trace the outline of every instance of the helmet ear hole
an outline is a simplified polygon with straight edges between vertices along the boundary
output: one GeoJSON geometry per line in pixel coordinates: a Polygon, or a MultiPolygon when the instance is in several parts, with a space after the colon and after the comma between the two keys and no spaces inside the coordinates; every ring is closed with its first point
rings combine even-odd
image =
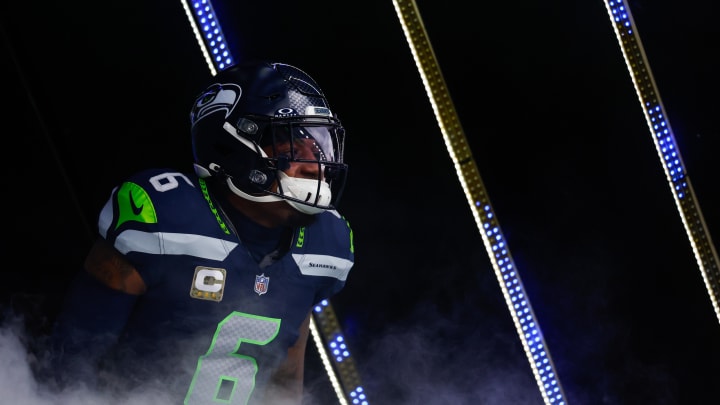
{"type": "Polygon", "coordinates": [[[264,172],[260,170],[254,169],[249,172],[248,178],[250,182],[259,186],[264,189],[270,186],[275,177],[276,176],[269,176],[264,172]]]}

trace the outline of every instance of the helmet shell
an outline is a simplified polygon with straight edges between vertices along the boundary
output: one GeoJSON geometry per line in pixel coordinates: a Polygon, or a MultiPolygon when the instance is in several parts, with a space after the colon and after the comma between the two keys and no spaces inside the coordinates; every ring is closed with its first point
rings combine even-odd
{"type": "MultiPolygon", "coordinates": [[[[316,125],[331,127],[334,135],[342,132],[342,136],[332,136],[332,149],[327,155],[333,157],[331,164],[341,164],[343,171],[347,168],[342,161],[344,142],[344,130],[340,122],[330,109],[329,103],[317,83],[305,72],[291,65],[261,61],[234,65],[218,73],[204,90],[195,100],[190,114],[193,155],[196,169],[201,176],[221,176],[229,179],[234,187],[250,195],[261,195],[268,192],[270,186],[277,178],[277,167],[265,156],[260,148],[273,142],[273,127],[286,123],[315,121],[316,125]]],[[[335,190],[344,182],[344,174],[341,180],[335,175],[335,190]]],[[[334,204],[339,198],[339,193],[335,193],[334,204]]]]}

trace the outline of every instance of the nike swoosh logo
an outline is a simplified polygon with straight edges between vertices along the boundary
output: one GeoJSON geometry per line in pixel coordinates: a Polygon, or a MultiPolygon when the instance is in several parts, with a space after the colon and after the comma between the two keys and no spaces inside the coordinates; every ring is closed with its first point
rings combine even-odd
{"type": "Polygon", "coordinates": [[[138,207],[135,202],[133,198],[132,191],[128,191],[129,197],[129,199],[132,211],[134,215],[139,215],[142,211],[144,204],[138,207]]]}

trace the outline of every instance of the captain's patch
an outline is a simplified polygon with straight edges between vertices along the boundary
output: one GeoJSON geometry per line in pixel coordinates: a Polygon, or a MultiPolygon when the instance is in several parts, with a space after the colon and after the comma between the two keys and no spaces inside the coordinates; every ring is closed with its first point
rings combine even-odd
{"type": "Polygon", "coordinates": [[[226,277],[226,270],[221,268],[214,268],[201,266],[197,266],[194,275],[190,292],[190,296],[194,298],[214,301],[218,302],[222,300],[226,277]]]}

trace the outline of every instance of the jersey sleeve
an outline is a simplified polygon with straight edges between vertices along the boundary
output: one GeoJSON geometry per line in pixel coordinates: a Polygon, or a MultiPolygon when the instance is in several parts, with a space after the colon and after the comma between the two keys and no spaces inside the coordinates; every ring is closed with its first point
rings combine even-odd
{"type": "Polygon", "coordinates": [[[303,255],[295,258],[302,273],[308,275],[321,276],[325,281],[316,292],[315,303],[331,297],[341,291],[344,287],[355,260],[354,236],[348,220],[335,211],[328,211],[319,217],[317,223],[312,225],[313,231],[309,233],[303,242],[308,245],[303,255]]]}
{"type": "Polygon", "coordinates": [[[98,227],[100,234],[133,264],[147,285],[151,285],[160,277],[162,254],[173,253],[171,246],[172,239],[197,210],[207,210],[199,202],[196,185],[185,174],[169,169],[149,169],[138,173],[130,177],[114,189],[99,216],[98,227]]]}

